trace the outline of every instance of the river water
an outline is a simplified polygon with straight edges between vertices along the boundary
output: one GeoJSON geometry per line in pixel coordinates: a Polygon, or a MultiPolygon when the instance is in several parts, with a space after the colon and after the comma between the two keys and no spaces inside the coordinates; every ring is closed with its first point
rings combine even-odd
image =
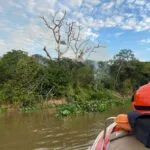
{"type": "Polygon", "coordinates": [[[129,109],[125,107],[121,107],[119,108],[115,108],[108,112],[102,113],[89,113],[82,115],[74,116],[62,119],[57,118],[52,114],[50,110],[43,111],[31,113],[10,113],[4,114],[0,116],[0,150],[83,150],[87,149],[91,145],[98,134],[103,128],[104,121],[107,117],[114,116],[119,113],[126,113],[129,109]]]}

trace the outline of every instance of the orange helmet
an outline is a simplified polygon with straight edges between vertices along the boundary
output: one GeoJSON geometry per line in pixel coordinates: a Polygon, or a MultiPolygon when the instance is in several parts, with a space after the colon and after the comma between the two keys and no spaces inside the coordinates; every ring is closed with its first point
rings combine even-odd
{"type": "Polygon", "coordinates": [[[149,113],[150,115],[150,83],[149,83],[145,85],[140,87],[135,93],[132,99],[132,105],[134,109],[134,110],[138,111],[142,113],[149,113]]]}

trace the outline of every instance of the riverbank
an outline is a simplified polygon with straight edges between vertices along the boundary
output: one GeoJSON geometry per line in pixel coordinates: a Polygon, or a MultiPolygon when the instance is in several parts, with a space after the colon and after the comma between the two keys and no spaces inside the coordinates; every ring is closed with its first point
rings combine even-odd
{"type": "Polygon", "coordinates": [[[127,99],[118,99],[116,100],[112,100],[104,102],[103,100],[103,102],[95,100],[96,101],[90,101],[76,102],[66,103],[68,104],[57,105],[56,108],[57,116],[62,117],[70,116],[71,115],[76,114],[80,114],[94,112],[105,112],[116,107],[120,107],[125,106],[130,104],[130,101],[127,99]]]}
{"type": "Polygon", "coordinates": [[[81,62],[76,61],[66,58],[58,59],[54,59],[50,60],[42,56],[38,55],[29,56],[25,51],[17,50],[12,50],[0,58],[0,71],[1,69],[0,78],[0,111],[10,111],[10,112],[14,110],[26,112],[37,111],[41,109],[54,108],[56,111],[57,116],[63,117],[64,116],[68,116],[74,114],[79,114],[89,112],[101,112],[106,111],[112,107],[117,107],[123,105],[128,102],[128,95],[132,95],[134,90],[139,86],[149,81],[149,63],[138,62],[135,58],[131,60],[126,59],[132,54],[133,57],[132,51],[128,50],[123,50],[115,55],[113,60],[104,62],[96,62],[88,60],[81,62]],[[123,60],[121,71],[120,68],[120,60],[123,60]],[[62,99],[66,102],[61,103],[57,100],[62,99]],[[143,68],[145,70],[139,70],[143,68]],[[121,58],[117,56],[121,56],[121,58]]]}
{"type": "Polygon", "coordinates": [[[24,107],[19,103],[9,104],[5,104],[1,105],[0,109],[0,113],[7,112],[11,113],[16,112],[24,112],[29,113],[27,112],[32,112],[48,109],[52,110],[56,115],[58,117],[64,117],[69,116],[75,114],[80,114],[92,112],[104,112],[109,110],[112,108],[124,106],[129,104],[130,102],[129,97],[123,97],[116,92],[108,90],[104,90],[96,93],[91,93],[90,97],[87,97],[87,95],[86,95],[87,99],[84,99],[86,98],[82,96],[82,99],[78,97],[80,95],[75,95],[79,98],[73,99],[74,97],[65,98],[61,98],[57,99],[58,98],[42,101],[39,103],[35,103],[34,106],[31,102],[32,105],[24,106],[24,107]]]}

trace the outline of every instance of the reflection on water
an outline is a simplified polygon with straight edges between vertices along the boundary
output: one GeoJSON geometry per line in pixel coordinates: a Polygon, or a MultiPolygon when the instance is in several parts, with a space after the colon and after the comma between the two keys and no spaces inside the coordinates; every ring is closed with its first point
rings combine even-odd
{"type": "Polygon", "coordinates": [[[48,111],[43,111],[34,113],[20,114],[7,114],[3,116],[0,116],[0,150],[55,150],[63,150],[61,149],[70,150],[80,150],[87,149],[89,145],[91,145],[93,141],[96,137],[99,132],[103,129],[103,123],[105,119],[110,116],[116,115],[116,114],[121,112],[125,112],[128,110],[125,108],[118,108],[106,113],[97,113],[87,114],[79,116],[74,116],[67,118],[61,119],[55,118],[53,114],[47,110],[48,111]]]}

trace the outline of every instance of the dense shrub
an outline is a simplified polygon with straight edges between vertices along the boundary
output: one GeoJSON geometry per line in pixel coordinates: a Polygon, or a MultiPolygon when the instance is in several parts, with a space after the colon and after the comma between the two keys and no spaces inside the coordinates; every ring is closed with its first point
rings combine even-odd
{"type": "Polygon", "coordinates": [[[79,62],[66,58],[49,60],[39,55],[29,56],[26,52],[19,50],[14,50],[4,55],[0,60],[0,104],[10,104],[17,103],[20,107],[29,109],[33,107],[39,103],[43,103],[44,100],[63,98],[67,99],[67,104],[57,107],[59,114],[65,115],[72,114],[76,112],[100,112],[106,110],[113,105],[120,105],[124,103],[123,101],[114,94],[114,91],[118,91],[123,95],[131,95],[135,88],[136,88],[140,85],[147,83],[150,79],[150,62],[141,62],[136,59],[133,54],[131,50],[123,50],[116,55],[112,61],[101,62],[95,63],[97,62],[89,61],[79,62]]]}
{"type": "Polygon", "coordinates": [[[91,89],[89,96],[87,93],[86,96],[82,93],[77,93],[79,94],[75,96],[75,95],[70,96],[71,100],[68,100],[70,103],[57,106],[57,115],[60,116],[67,116],[71,114],[81,113],[86,112],[102,112],[108,110],[110,107],[115,106],[123,105],[127,103],[128,103],[128,101],[122,98],[118,98],[117,96],[114,96],[113,92],[109,90],[104,89],[100,91],[92,91],[91,89]],[[83,98],[87,97],[86,98],[86,99],[83,98]],[[84,99],[81,99],[82,98],[84,99]]]}

